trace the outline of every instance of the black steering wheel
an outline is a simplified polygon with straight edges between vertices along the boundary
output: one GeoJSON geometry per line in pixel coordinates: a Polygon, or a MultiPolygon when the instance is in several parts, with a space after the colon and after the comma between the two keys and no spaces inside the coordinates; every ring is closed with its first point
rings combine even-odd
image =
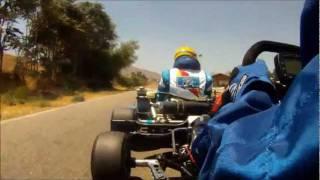
{"type": "Polygon", "coordinates": [[[254,63],[259,55],[264,52],[270,52],[277,53],[274,59],[275,66],[275,70],[277,79],[272,80],[276,88],[278,98],[283,97],[295,76],[300,70],[299,65],[301,64],[300,55],[300,47],[298,46],[284,43],[271,41],[259,41],[250,47],[243,58],[242,63],[243,66],[249,65],[254,63]],[[297,64],[298,61],[298,66],[297,64]]]}
{"type": "Polygon", "coordinates": [[[268,41],[264,40],[265,41],[260,41],[251,46],[247,51],[244,57],[243,56],[242,65],[244,66],[252,64],[255,62],[257,57],[263,52],[271,52],[278,53],[295,54],[299,54],[300,52],[300,47],[298,46],[284,43],[272,41],[268,41]]]}

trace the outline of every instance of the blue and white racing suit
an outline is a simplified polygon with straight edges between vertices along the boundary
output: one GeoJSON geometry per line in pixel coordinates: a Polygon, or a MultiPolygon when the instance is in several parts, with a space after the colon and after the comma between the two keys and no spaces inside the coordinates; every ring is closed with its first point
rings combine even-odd
{"type": "Polygon", "coordinates": [[[212,78],[209,74],[202,70],[200,70],[200,66],[197,60],[192,59],[186,56],[181,56],[183,57],[178,58],[175,62],[174,68],[167,70],[162,71],[161,79],[158,86],[158,90],[159,94],[158,96],[158,100],[161,101],[165,100],[167,94],[190,100],[206,100],[207,98],[211,98],[212,88],[212,78]]]}

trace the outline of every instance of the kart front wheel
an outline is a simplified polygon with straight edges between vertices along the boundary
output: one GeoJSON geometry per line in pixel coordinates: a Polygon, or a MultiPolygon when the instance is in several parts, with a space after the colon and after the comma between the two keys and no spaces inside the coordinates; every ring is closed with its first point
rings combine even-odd
{"type": "Polygon", "coordinates": [[[131,157],[130,155],[130,151],[128,147],[127,138],[126,134],[121,132],[106,132],[97,136],[94,142],[91,157],[91,171],[93,180],[119,179],[129,179],[130,173],[130,161],[131,157]]]}

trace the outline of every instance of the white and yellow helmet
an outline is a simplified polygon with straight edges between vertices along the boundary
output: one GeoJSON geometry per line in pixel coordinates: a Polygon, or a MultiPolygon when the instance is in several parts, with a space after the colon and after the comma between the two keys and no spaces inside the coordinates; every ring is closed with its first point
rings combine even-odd
{"type": "Polygon", "coordinates": [[[180,57],[183,56],[188,56],[192,58],[197,60],[197,55],[196,51],[192,48],[188,46],[182,46],[178,48],[175,53],[174,58],[175,60],[180,57]]]}

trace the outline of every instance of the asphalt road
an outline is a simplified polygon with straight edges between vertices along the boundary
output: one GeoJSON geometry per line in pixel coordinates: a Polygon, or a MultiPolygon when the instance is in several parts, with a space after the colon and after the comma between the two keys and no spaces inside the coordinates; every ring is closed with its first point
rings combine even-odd
{"type": "MultiPolygon", "coordinates": [[[[109,120],[112,109],[119,107],[126,107],[135,102],[135,92],[127,92],[119,94],[112,95],[89,101],[75,104],[52,110],[1,122],[1,150],[0,179],[5,180],[27,180],[48,179],[53,180],[57,179],[61,180],[66,179],[91,179],[90,168],[90,157],[92,145],[95,138],[98,134],[109,129],[109,120]]],[[[151,178],[148,168],[137,168],[132,171],[132,175],[147,179],[151,178]]],[[[155,153],[153,152],[148,152],[144,153],[133,153],[134,156],[140,158],[155,153]]],[[[169,170],[168,175],[178,175],[177,172],[169,170]]]]}

